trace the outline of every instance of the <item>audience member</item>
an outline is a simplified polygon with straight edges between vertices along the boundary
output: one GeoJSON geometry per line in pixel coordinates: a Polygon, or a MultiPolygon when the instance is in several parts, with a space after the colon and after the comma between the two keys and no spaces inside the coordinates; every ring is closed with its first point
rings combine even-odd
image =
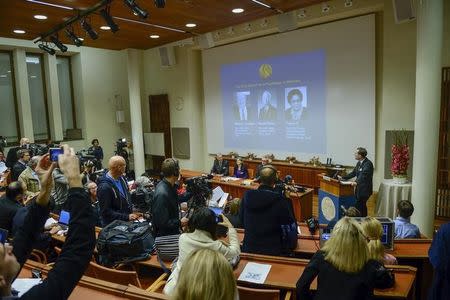
{"type": "Polygon", "coordinates": [[[297,299],[305,299],[326,300],[330,299],[339,300],[349,300],[372,299],[374,288],[385,288],[393,286],[394,282],[393,275],[378,261],[369,259],[369,253],[366,239],[362,232],[361,226],[354,220],[345,216],[335,225],[330,238],[321,249],[312,258],[306,267],[297,283],[297,299]],[[317,275],[317,290],[314,297],[309,287],[317,275]]]}
{"type": "Polygon", "coordinates": [[[131,194],[131,199],[134,210],[144,213],[149,213],[151,216],[151,203],[153,200],[153,193],[152,188],[153,184],[151,180],[146,176],[140,176],[134,181],[135,186],[135,190],[131,194]]]}
{"type": "Polygon", "coordinates": [[[53,188],[51,192],[51,203],[53,206],[52,211],[59,215],[61,210],[65,210],[65,201],[66,203],[69,188],[67,179],[62,171],[58,166],[53,171],[52,177],[53,177],[54,184],[53,188]]]}
{"type": "Polygon", "coordinates": [[[260,174],[260,172],[264,166],[270,163],[270,159],[268,155],[264,155],[261,160],[261,164],[258,165],[256,170],[255,179],[258,180],[259,180],[260,174]]]}
{"type": "Polygon", "coordinates": [[[155,243],[159,254],[162,259],[167,260],[174,259],[178,254],[178,240],[181,228],[187,225],[188,219],[184,217],[180,220],[180,210],[178,197],[175,183],[178,179],[180,175],[180,169],[178,161],[172,158],[167,158],[162,162],[161,169],[163,178],[157,185],[155,189],[151,210],[152,214],[152,219],[153,231],[155,239],[155,243]]]}
{"type": "MultiPolygon", "coordinates": [[[[71,214],[69,226],[69,232],[59,257],[46,279],[41,283],[33,287],[19,299],[67,299],[84,273],[91,259],[95,243],[95,235],[92,212],[87,194],[82,188],[78,159],[72,149],[64,144],[64,155],[60,155],[58,164],[67,178],[70,187],[67,206],[71,214]]],[[[36,235],[41,230],[48,216],[49,195],[51,190],[52,180],[52,172],[56,164],[49,161],[48,153],[40,161],[37,168],[41,184],[41,191],[36,200],[31,206],[28,214],[22,226],[14,237],[14,247],[7,245],[0,246],[0,295],[5,299],[18,299],[17,295],[12,295],[11,284],[18,274],[32,250],[36,235]]]]}
{"type": "Polygon", "coordinates": [[[35,169],[39,161],[40,157],[39,156],[35,156],[30,159],[26,168],[19,176],[18,181],[22,183],[23,185],[26,196],[31,197],[33,197],[39,193],[40,189],[40,185],[38,176],[35,171],[35,169]]]}
{"type": "Polygon", "coordinates": [[[214,161],[213,166],[210,173],[214,175],[219,175],[228,176],[229,174],[229,164],[228,160],[223,160],[222,154],[221,153],[217,153],[217,154],[214,161]]]}
{"type": "Polygon", "coordinates": [[[222,220],[218,220],[217,217],[213,211],[206,207],[201,207],[196,210],[189,221],[189,233],[182,233],[179,240],[179,252],[178,259],[173,267],[172,272],[164,288],[164,293],[168,294],[172,294],[177,284],[180,270],[189,255],[195,250],[205,248],[217,251],[225,256],[226,259],[231,262],[237,263],[237,258],[240,253],[240,245],[236,230],[226,217],[222,216],[222,220]],[[228,234],[230,245],[225,244],[223,241],[217,240],[216,232],[217,232],[217,224],[225,226],[228,228],[228,234]]]}
{"type": "Polygon", "coordinates": [[[383,230],[382,225],[376,218],[372,217],[367,217],[361,223],[364,235],[367,237],[368,241],[369,258],[371,259],[380,261],[381,263],[390,265],[397,264],[396,258],[392,255],[385,252],[385,246],[381,243],[381,239],[383,234],[383,230]]]}
{"type": "Polygon", "coordinates": [[[119,156],[112,156],[109,161],[109,171],[98,180],[97,196],[99,203],[103,228],[115,220],[131,221],[136,220],[141,216],[137,213],[132,213],[131,201],[127,183],[124,175],[126,168],[126,163],[123,157],[119,156]]]}
{"type": "Polygon", "coordinates": [[[181,268],[179,278],[172,300],[196,300],[200,299],[209,300],[232,300],[239,299],[237,291],[236,283],[231,265],[221,253],[210,249],[199,249],[191,254],[186,260],[181,268]]]}
{"type": "Polygon", "coordinates": [[[89,182],[86,186],[87,192],[88,190],[89,197],[91,201],[91,205],[94,213],[93,212],[96,221],[95,224],[96,226],[100,227],[102,226],[101,221],[100,209],[99,202],[97,198],[97,184],[94,182],[89,182]]]}
{"type": "MultiPolygon", "coordinates": [[[[291,249],[286,249],[282,239],[283,233],[282,229],[285,225],[289,225],[296,222],[288,199],[278,192],[274,191],[275,183],[277,180],[277,173],[275,168],[269,165],[263,168],[260,173],[260,185],[257,190],[249,190],[245,192],[240,209],[240,220],[245,230],[245,235],[243,243],[243,251],[245,252],[269,255],[278,255],[287,254],[291,249]]],[[[297,239],[296,231],[295,233],[295,239],[297,239]]],[[[295,224],[295,231],[297,227],[295,224]]]]}
{"type": "Polygon", "coordinates": [[[242,225],[240,221],[239,214],[241,202],[241,198],[234,198],[233,200],[227,203],[228,211],[225,215],[233,225],[236,228],[242,228],[242,225]]]}
{"type": "Polygon", "coordinates": [[[27,149],[22,149],[17,152],[18,160],[14,165],[12,168],[11,177],[11,181],[17,181],[21,173],[25,170],[30,159],[30,153],[27,149]]]}
{"type": "Polygon", "coordinates": [[[83,167],[83,172],[81,173],[82,177],[82,181],[83,185],[85,185],[91,182],[95,182],[93,175],[95,171],[95,169],[93,161],[89,160],[88,160],[84,162],[83,167]]]}
{"type": "Polygon", "coordinates": [[[414,213],[414,208],[413,204],[409,201],[405,200],[400,200],[397,205],[397,216],[394,221],[395,223],[395,233],[394,235],[395,239],[416,238],[420,238],[420,232],[419,228],[415,225],[410,223],[410,216],[414,213]]]}
{"type": "Polygon", "coordinates": [[[98,170],[102,169],[102,161],[104,156],[103,154],[103,150],[99,143],[98,139],[94,138],[91,143],[93,145],[87,150],[93,153],[91,154],[94,155],[96,159],[96,169],[98,170]]]}
{"type": "Polygon", "coordinates": [[[236,159],[236,163],[234,167],[234,177],[239,178],[246,179],[249,177],[247,168],[243,163],[243,159],[239,157],[239,158],[236,159]]]}
{"type": "Polygon", "coordinates": [[[25,149],[30,143],[29,139],[25,137],[24,137],[20,139],[19,146],[10,148],[8,152],[6,162],[6,166],[12,169],[15,164],[18,160],[18,154],[17,152],[22,149],[25,149]]]}
{"type": "Polygon", "coordinates": [[[3,151],[0,151],[0,174],[6,171],[7,169],[4,153],[3,151]]]}
{"type": "Polygon", "coordinates": [[[6,191],[5,195],[0,198],[0,228],[3,229],[8,230],[10,236],[12,233],[11,231],[12,227],[12,222],[15,215],[18,210],[23,207],[22,203],[24,196],[24,190],[22,184],[18,182],[12,182],[6,187],[6,191]]]}
{"type": "Polygon", "coordinates": [[[432,285],[429,291],[428,300],[446,300],[450,299],[450,223],[447,223],[440,226],[440,228],[435,235],[428,253],[430,262],[434,270],[432,285]]]}

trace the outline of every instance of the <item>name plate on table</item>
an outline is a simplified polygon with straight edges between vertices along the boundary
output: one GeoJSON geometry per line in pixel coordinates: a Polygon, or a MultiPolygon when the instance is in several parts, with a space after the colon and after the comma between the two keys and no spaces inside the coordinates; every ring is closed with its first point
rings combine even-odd
{"type": "Polygon", "coordinates": [[[256,263],[252,262],[248,262],[241,273],[238,279],[238,280],[261,284],[263,284],[265,281],[270,271],[272,265],[256,263]]]}

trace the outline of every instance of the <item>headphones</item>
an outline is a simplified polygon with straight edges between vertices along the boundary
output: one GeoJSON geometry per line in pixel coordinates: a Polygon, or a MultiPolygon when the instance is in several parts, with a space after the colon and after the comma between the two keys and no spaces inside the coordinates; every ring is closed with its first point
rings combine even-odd
{"type": "Polygon", "coordinates": [[[270,179],[272,182],[276,182],[277,180],[277,169],[271,165],[267,164],[265,165],[261,168],[260,173],[265,169],[270,169],[272,170],[272,174],[270,175],[270,179]]]}

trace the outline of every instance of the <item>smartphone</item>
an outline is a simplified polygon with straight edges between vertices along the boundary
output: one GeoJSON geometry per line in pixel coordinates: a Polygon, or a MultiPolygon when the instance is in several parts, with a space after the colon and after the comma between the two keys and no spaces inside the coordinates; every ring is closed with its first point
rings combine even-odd
{"type": "Polygon", "coordinates": [[[63,149],[61,148],[50,148],[49,151],[50,157],[50,161],[55,162],[59,161],[58,160],[58,156],[59,154],[63,154],[63,149]]]}

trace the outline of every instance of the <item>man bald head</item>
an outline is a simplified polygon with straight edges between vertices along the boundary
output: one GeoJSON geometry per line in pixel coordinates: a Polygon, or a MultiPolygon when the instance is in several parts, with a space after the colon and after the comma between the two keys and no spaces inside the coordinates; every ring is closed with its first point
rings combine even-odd
{"type": "Polygon", "coordinates": [[[260,172],[260,183],[269,186],[273,186],[275,183],[277,179],[277,176],[275,168],[269,165],[265,165],[260,172]]]}
{"type": "Polygon", "coordinates": [[[117,179],[125,173],[126,168],[126,164],[125,159],[121,156],[115,156],[111,157],[108,164],[109,170],[110,175],[115,179],[117,179]]]}

